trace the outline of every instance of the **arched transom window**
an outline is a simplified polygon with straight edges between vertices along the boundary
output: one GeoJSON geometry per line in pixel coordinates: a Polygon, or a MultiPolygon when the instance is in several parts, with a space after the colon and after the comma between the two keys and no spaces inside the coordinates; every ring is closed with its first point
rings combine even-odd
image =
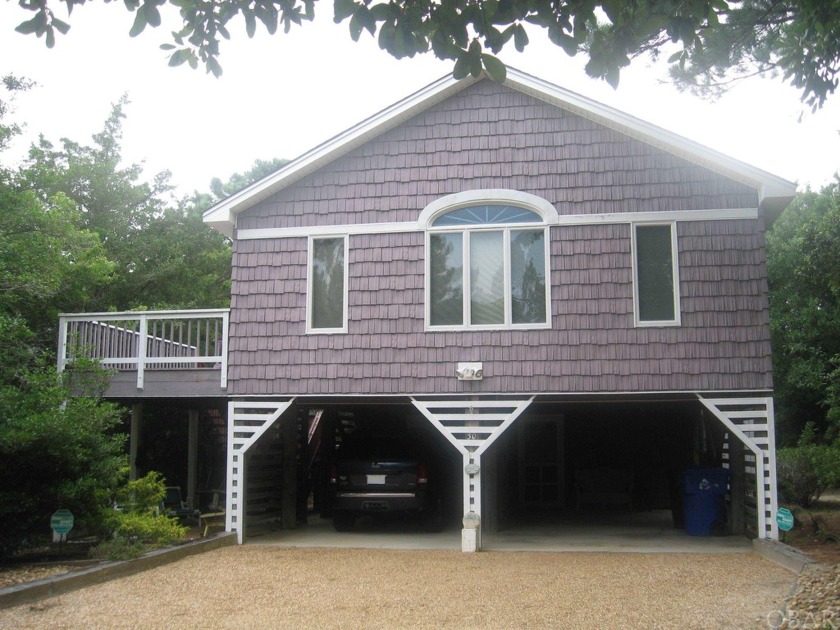
{"type": "Polygon", "coordinates": [[[548,228],[544,217],[534,210],[513,204],[501,203],[476,203],[435,214],[430,220],[427,230],[427,269],[426,273],[427,325],[428,329],[517,328],[545,327],[550,326],[548,284],[548,228]]]}

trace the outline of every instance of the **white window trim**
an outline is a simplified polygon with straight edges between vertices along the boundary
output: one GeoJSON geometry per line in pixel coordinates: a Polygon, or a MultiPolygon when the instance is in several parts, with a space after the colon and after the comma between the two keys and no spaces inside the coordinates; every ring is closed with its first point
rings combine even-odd
{"type": "Polygon", "coordinates": [[[437,228],[428,228],[425,233],[425,251],[424,314],[424,328],[426,332],[497,330],[519,330],[550,329],[552,324],[551,299],[550,234],[549,225],[536,223],[519,223],[517,224],[495,224],[476,226],[448,226],[437,228]],[[510,243],[511,232],[522,231],[544,231],[545,293],[546,322],[516,324],[512,322],[510,243]],[[503,232],[504,310],[505,322],[498,324],[470,324],[471,311],[470,260],[470,239],[466,233],[485,232],[503,232]],[[428,254],[431,250],[430,241],[432,234],[445,234],[462,234],[462,282],[463,302],[462,325],[431,325],[431,258],[428,254]]]}
{"type": "Polygon", "coordinates": [[[635,327],[676,327],[681,326],[681,309],[680,286],[677,229],[677,221],[649,222],[638,222],[631,224],[631,253],[633,296],[633,311],[635,327]],[[672,268],[674,311],[676,317],[672,320],[641,320],[639,312],[639,290],[637,256],[637,227],[652,227],[654,226],[669,226],[671,234],[672,268]]]}
{"type": "MultiPolygon", "coordinates": [[[[555,206],[542,198],[532,194],[515,190],[503,189],[478,189],[447,195],[437,199],[426,206],[420,213],[417,223],[422,229],[432,229],[432,223],[440,216],[467,206],[482,205],[508,205],[520,207],[534,212],[541,217],[545,225],[558,224],[559,216],[555,206]]],[[[527,225],[537,225],[531,222],[527,225]]]]}
{"type": "Polygon", "coordinates": [[[307,268],[306,324],[306,334],[344,334],[348,332],[348,313],[349,279],[348,234],[330,235],[310,235],[308,239],[307,268]],[[313,291],[312,287],[313,275],[313,260],[314,240],[336,240],[340,238],[343,242],[344,253],[343,286],[343,301],[342,328],[312,328],[312,305],[313,291]]]}

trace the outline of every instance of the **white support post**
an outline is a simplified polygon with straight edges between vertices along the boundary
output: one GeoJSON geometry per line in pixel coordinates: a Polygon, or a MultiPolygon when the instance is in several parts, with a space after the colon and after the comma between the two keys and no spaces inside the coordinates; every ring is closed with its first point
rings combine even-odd
{"type": "Polygon", "coordinates": [[[236,531],[238,544],[244,544],[245,526],[246,462],[247,451],[293,403],[293,398],[286,401],[233,401],[228,403],[227,487],[226,532],[236,531]]]}
{"type": "Polygon", "coordinates": [[[775,426],[774,403],[773,398],[767,397],[766,402],[768,433],[767,456],[767,480],[769,487],[769,508],[771,512],[770,525],[770,538],[777,541],[779,537],[778,523],[776,519],[776,515],[778,511],[777,470],[775,436],[775,426]]]}
{"type": "Polygon", "coordinates": [[[698,399],[729,431],[748,447],[755,457],[757,529],[759,538],[778,540],[778,526],[776,521],[777,501],[774,420],[773,400],[769,397],[707,397],[697,392],[698,399]]]}
{"type": "Polygon", "coordinates": [[[481,519],[482,515],[481,498],[481,479],[480,456],[468,453],[463,453],[463,486],[464,490],[463,494],[464,504],[463,509],[462,552],[475,552],[481,550],[481,519]]]}
{"type": "Polygon", "coordinates": [[[137,358],[137,389],[144,390],[144,373],[146,365],[148,338],[148,321],[146,315],[140,315],[139,320],[139,324],[137,358]]]}
{"type": "Polygon", "coordinates": [[[59,337],[58,346],[57,369],[58,372],[62,372],[65,368],[67,363],[67,331],[69,323],[65,317],[61,316],[59,319],[59,337]]]}
{"type": "Polygon", "coordinates": [[[462,550],[466,552],[480,551],[481,544],[481,455],[524,411],[533,400],[533,396],[526,399],[497,396],[478,399],[454,399],[422,400],[412,398],[412,403],[462,454],[464,463],[463,474],[463,509],[462,550]]]}

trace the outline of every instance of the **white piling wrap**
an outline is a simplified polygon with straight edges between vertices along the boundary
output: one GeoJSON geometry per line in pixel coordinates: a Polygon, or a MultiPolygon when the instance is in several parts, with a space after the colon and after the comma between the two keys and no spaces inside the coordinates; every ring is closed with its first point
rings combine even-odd
{"type": "Polygon", "coordinates": [[[773,399],[769,397],[710,397],[697,393],[698,399],[725,427],[748,447],[755,457],[756,495],[757,521],[756,525],[759,538],[778,540],[778,526],[775,519],[778,504],[776,482],[775,436],[773,399]]]}

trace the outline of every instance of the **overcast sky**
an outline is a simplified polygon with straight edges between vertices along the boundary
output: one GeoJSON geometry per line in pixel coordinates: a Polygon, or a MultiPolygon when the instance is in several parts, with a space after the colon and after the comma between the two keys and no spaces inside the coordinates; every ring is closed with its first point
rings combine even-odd
{"type": "MultiPolygon", "coordinates": [[[[126,92],[131,102],[124,127],[124,159],[145,164],[147,178],[162,170],[170,170],[180,193],[207,191],[211,177],[227,178],[231,173],[245,171],[256,159],[293,158],[451,71],[451,64],[427,56],[397,61],[381,50],[366,32],[359,43],[351,41],[346,26],[331,23],[332,2],[317,3],[318,20],[285,34],[248,39],[242,27],[232,29],[233,40],[223,43],[221,61],[225,73],[221,79],[185,67],[169,68],[159,45],[167,41],[170,28],[150,29],[134,40],[127,35],[133,19],[120,3],[79,5],[70,18],[71,31],[49,51],[42,40],[14,33],[14,26],[27,17],[15,2],[0,2],[0,75],[11,73],[33,79],[39,86],[17,98],[11,119],[26,124],[26,134],[2,157],[6,164],[20,157],[40,132],[55,143],[64,136],[85,144],[100,129],[113,104],[126,92]]],[[[532,43],[523,55],[512,49],[501,58],[511,66],[624,111],[789,180],[816,188],[829,182],[840,167],[840,95],[836,95],[815,115],[800,103],[797,92],[778,81],[755,79],[741,84],[717,103],[680,93],[664,81],[665,67],[649,67],[643,59],[623,75],[618,90],[584,76],[582,59],[572,59],[533,32],[532,43]]]]}

